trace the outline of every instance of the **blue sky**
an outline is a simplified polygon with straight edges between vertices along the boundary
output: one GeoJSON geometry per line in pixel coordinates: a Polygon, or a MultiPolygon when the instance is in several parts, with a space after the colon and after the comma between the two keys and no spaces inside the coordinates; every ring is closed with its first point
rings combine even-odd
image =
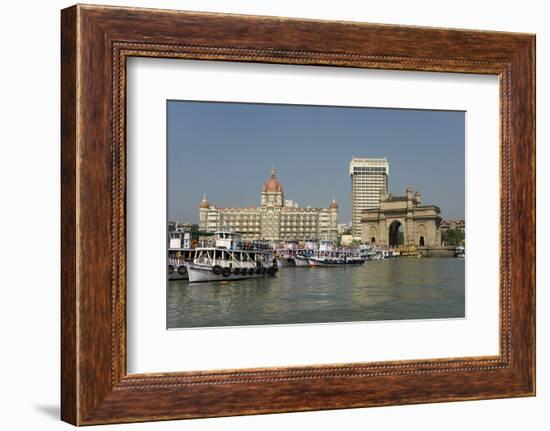
{"type": "Polygon", "coordinates": [[[421,192],[423,203],[439,205],[443,218],[463,218],[465,202],[465,115],[460,111],[415,110],[289,105],[172,101],[168,101],[168,219],[198,223],[198,206],[204,191],[209,202],[222,206],[250,206],[259,204],[261,187],[274,165],[284,189],[285,198],[295,200],[302,206],[327,207],[334,195],[339,205],[340,223],[351,221],[351,182],[348,168],[352,157],[387,157],[390,167],[389,192],[402,195],[408,185],[421,192]]]}

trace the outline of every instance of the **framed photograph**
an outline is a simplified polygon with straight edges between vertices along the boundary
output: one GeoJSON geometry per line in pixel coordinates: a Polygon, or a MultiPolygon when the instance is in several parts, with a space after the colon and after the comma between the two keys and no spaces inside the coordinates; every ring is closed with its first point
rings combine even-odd
{"type": "Polygon", "coordinates": [[[83,425],[529,396],[535,395],[535,35],[81,5],[62,10],[62,113],[62,420],[83,425]]]}

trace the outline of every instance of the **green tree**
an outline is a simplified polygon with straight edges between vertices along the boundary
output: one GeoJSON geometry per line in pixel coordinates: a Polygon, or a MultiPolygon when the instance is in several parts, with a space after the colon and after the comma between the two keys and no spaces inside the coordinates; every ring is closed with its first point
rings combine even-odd
{"type": "Polygon", "coordinates": [[[448,245],[453,246],[457,246],[462,244],[465,238],[465,235],[463,231],[459,229],[450,229],[446,232],[445,239],[445,243],[448,245]]]}

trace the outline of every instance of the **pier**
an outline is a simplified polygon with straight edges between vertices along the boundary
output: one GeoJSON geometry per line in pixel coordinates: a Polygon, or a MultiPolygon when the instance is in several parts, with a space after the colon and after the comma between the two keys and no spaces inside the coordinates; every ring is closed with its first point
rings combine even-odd
{"type": "Polygon", "coordinates": [[[455,258],[456,256],[457,248],[454,246],[426,246],[424,247],[419,247],[418,249],[422,257],[429,258],[455,258]]]}

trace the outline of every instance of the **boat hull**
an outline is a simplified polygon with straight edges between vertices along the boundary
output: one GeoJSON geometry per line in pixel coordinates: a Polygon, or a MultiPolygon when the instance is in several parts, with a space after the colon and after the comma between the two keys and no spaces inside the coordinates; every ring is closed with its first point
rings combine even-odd
{"type": "Polygon", "coordinates": [[[302,256],[296,256],[295,261],[295,266],[298,267],[308,267],[310,266],[309,259],[308,257],[302,256]]]}
{"type": "Polygon", "coordinates": [[[358,266],[364,264],[365,260],[351,260],[339,262],[332,262],[318,259],[314,258],[309,258],[309,262],[311,266],[318,267],[339,267],[358,266]]]}
{"type": "Polygon", "coordinates": [[[189,278],[188,275],[187,262],[183,261],[184,260],[169,259],[168,268],[168,280],[186,280],[189,278]]]}
{"type": "Polygon", "coordinates": [[[187,280],[189,279],[188,274],[182,275],[181,275],[176,272],[173,273],[168,275],[168,279],[171,280],[187,280]]]}
{"type": "Polygon", "coordinates": [[[277,257],[276,258],[277,262],[277,266],[280,268],[287,267],[294,267],[296,266],[295,259],[292,257],[285,257],[279,256],[277,257]]]}
{"type": "Polygon", "coordinates": [[[200,265],[193,263],[188,263],[189,283],[216,281],[231,281],[247,279],[251,278],[270,277],[275,275],[275,273],[271,274],[269,273],[268,268],[262,268],[260,274],[256,269],[252,268],[254,270],[252,274],[250,273],[249,268],[245,268],[247,273],[245,275],[241,269],[238,274],[235,274],[234,270],[226,271],[230,268],[223,268],[221,273],[217,274],[214,271],[213,267],[205,265],[200,265]]]}

